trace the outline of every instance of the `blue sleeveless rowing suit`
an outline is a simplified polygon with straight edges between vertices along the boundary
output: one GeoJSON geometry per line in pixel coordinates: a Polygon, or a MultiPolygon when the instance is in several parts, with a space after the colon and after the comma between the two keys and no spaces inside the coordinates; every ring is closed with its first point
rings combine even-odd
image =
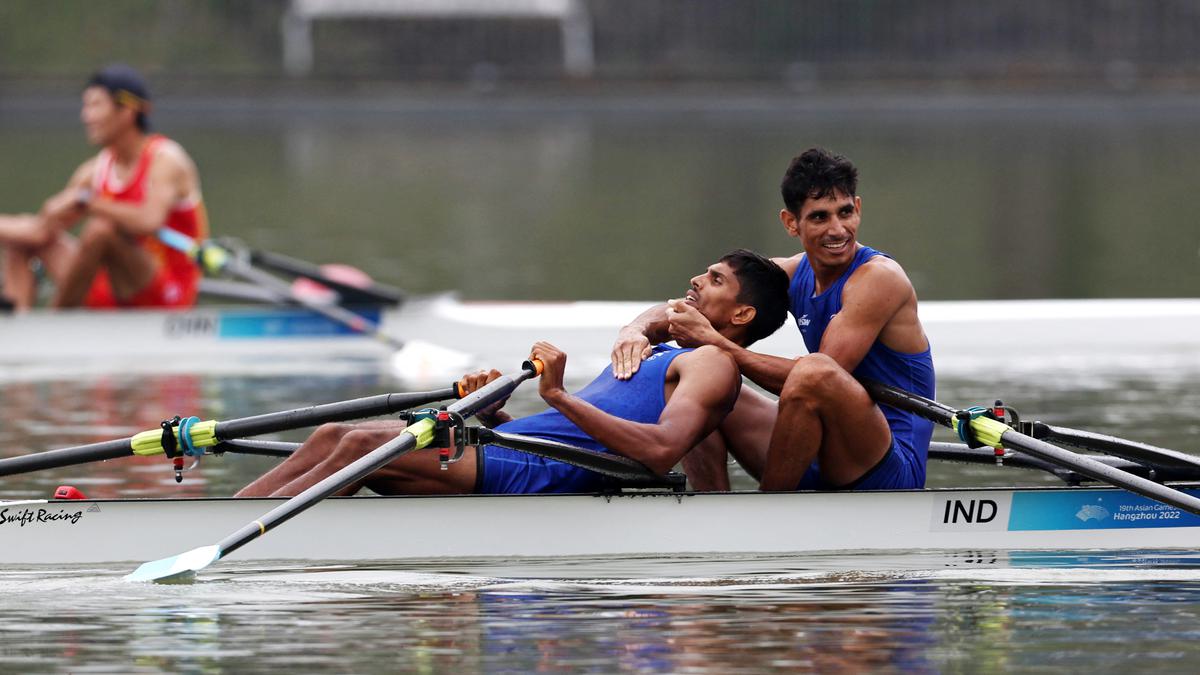
{"type": "MultiPolygon", "coordinates": [[[[932,422],[890,406],[879,405],[892,431],[892,446],[881,461],[856,482],[848,486],[832,486],[822,481],[818,464],[815,460],[802,479],[799,489],[854,489],[859,490],[921,488],[925,484],[927,454],[933,428],[932,422]]],[[[789,291],[791,309],[809,352],[818,353],[823,335],[831,319],[842,307],[842,293],[846,282],[854,272],[871,258],[884,253],[863,245],[857,252],[850,266],[837,281],[819,295],[815,295],[815,275],[805,255],[793,276],[789,291]]],[[[930,349],[912,355],[895,351],[876,340],[852,375],[865,377],[931,398],[935,396],[935,376],[930,349]]]]}
{"type": "MultiPolygon", "coordinates": [[[[476,485],[477,494],[577,493],[596,491],[604,486],[605,477],[581,468],[514,450],[490,445],[480,447],[476,485]]],[[[616,417],[640,423],[656,424],[666,404],[664,384],[669,365],[677,356],[692,350],[658,345],[630,380],[618,380],[613,376],[611,365],[576,395],[596,407],[616,417]]],[[[569,444],[602,452],[610,452],[555,409],[551,408],[540,413],[507,422],[494,428],[499,432],[525,435],[569,444]]]]}

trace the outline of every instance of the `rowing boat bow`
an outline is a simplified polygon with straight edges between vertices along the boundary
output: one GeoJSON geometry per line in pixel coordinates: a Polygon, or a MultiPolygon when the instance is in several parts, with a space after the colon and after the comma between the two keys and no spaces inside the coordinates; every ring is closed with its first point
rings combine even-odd
{"type": "MultiPolygon", "coordinates": [[[[123,579],[127,581],[152,581],[166,583],[191,581],[198,572],[346,487],[362,480],[375,471],[407,453],[429,446],[434,441],[435,420],[425,418],[410,425],[396,437],[293,497],[260,518],[245,525],[215,544],[197,548],[175,556],[145,563],[123,579]]],[[[465,419],[506,398],[523,382],[542,373],[542,362],[526,361],[518,374],[501,377],[447,407],[445,411],[449,418],[465,419]]]]}

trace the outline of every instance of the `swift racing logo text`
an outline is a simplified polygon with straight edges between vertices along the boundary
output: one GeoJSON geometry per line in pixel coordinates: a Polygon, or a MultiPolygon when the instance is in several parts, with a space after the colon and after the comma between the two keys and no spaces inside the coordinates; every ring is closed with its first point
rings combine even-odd
{"type": "Polygon", "coordinates": [[[43,508],[35,509],[30,508],[16,509],[5,508],[0,510],[0,525],[16,525],[20,527],[40,523],[66,522],[73,525],[79,522],[84,512],[80,510],[71,512],[63,511],[54,512],[43,508]]]}

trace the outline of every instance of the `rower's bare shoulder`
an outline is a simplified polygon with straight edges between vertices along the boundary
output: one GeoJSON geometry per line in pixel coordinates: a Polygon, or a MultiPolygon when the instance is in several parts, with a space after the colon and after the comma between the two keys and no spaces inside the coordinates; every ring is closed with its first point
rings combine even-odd
{"type": "Polygon", "coordinates": [[[196,168],[193,160],[183,147],[175,141],[165,137],[154,150],[155,164],[161,167],[165,167],[177,171],[182,171],[195,174],[196,168]]]}
{"type": "Polygon", "coordinates": [[[868,286],[876,287],[881,286],[912,289],[912,284],[902,266],[895,260],[887,256],[877,255],[864,263],[856,270],[847,281],[846,289],[851,291],[853,287],[868,286]]]}
{"type": "Polygon", "coordinates": [[[155,149],[154,160],[150,168],[152,178],[157,177],[163,184],[171,185],[178,198],[188,197],[199,198],[199,177],[197,168],[193,161],[181,145],[170,139],[163,139],[155,149]]]}
{"type": "Polygon", "coordinates": [[[801,252],[793,256],[789,257],[774,257],[771,260],[782,268],[789,278],[794,275],[804,257],[805,253],[801,252]]]}
{"type": "Polygon", "coordinates": [[[859,267],[847,281],[843,291],[843,307],[850,311],[861,312],[873,316],[890,316],[901,307],[911,304],[915,305],[915,290],[903,269],[897,262],[884,256],[876,256],[859,267]]]}
{"type": "Polygon", "coordinates": [[[726,371],[733,373],[740,373],[736,361],[731,354],[714,345],[702,345],[676,358],[675,363],[679,364],[681,376],[687,373],[695,373],[697,377],[714,377],[726,371]]]}
{"type": "Polygon", "coordinates": [[[732,355],[718,347],[711,345],[703,345],[675,358],[671,365],[679,386],[678,392],[686,390],[694,400],[706,402],[705,405],[718,406],[731,405],[740,389],[741,373],[732,355]]]}
{"type": "Polygon", "coordinates": [[[82,163],[75,171],[70,180],[70,186],[75,187],[86,186],[90,185],[93,180],[99,159],[99,155],[94,155],[82,163]]]}

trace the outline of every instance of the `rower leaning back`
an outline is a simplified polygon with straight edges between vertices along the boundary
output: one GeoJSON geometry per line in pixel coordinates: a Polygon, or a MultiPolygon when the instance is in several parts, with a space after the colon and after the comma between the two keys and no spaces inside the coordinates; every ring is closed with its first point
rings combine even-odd
{"type": "Polygon", "coordinates": [[[857,242],[863,202],[857,194],[857,168],[847,159],[813,147],[792,160],[780,185],[784,206],[779,216],[788,234],[800,240],[803,251],[791,257],[774,259],[790,275],[789,305],[810,354],[794,359],[755,353],[720,336],[697,312],[653,307],[621,331],[613,351],[614,372],[621,378],[636,372],[649,344],[673,338],[718,346],[734,357],[743,374],[779,398],[778,404],[746,387],[732,412],[722,424],[719,437],[689,455],[685,467],[698,488],[729,489],[724,453],[727,448],[765,490],[824,489],[898,489],[923,487],[932,423],[911,413],[875,404],[856,378],[870,378],[933,399],[935,378],[930,346],[918,317],[916,292],[901,266],[888,255],[857,242]]]}
{"type": "Polygon", "coordinates": [[[197,242],[209,236],[196,165],[180,145],[161,135],[149,133],[150,94],[140,74],[128,65],[113,64],[92,75],[83,91],[80,117],[89,142],[102,148],[97,155],[81,164],[63,190],[47,199],[38,213],[0,216],[0,243],[4,248],[4,293],[17,310],[27,309],[35,303],[36,279],[31,263],[38,260],[55,285],[53,307],[173,307],[194,305],[201,273],[187,254],[167,246],[156,236],[161,228],[170,228],[197,242]],[[78,240],[66,231],[82,219],[86,219],[78,240]]]}
{"type": "MultiPolygon", "coordinates": [[[[477,418],[498,430],[622,455],[640,462],[655,473],[664,474],[714,429],[734,404],[742,381],[731,355],[711,346],[690,345],[683,339],[680,348],[659,347],[632,379],[616,380],[608,367],[581,391],[571,394],[562,387],[566,355],[545,341],[534,344],[530,356],[545,363],[538,390],[550,410],[514,420],[500,409],[482,411],[477,418]]],[[[338,494],[353,494],[365,485],[379,494],[506,494],[594,492],[606,487],[603,476],[568,464],[501,447],[486,445],[469,450],[462,459],[441,471],[436,447],[408,453],[338,494]]],[[[704,315],[714,330],[732,342],[747,345],[775,331],[786,320],[787,276],[774,262],[747,251],[733,251],[695,278],[681,303],[704,315]]],[[[318,428],[293,455],[239,492],[237,496],[294,496],[397,436],[406,427],[397,421],[354,425],[330,424],[318,428]]],[[[460,383],[469,393],[500,375],[495,371],[466,375],[460,383]]]]}

